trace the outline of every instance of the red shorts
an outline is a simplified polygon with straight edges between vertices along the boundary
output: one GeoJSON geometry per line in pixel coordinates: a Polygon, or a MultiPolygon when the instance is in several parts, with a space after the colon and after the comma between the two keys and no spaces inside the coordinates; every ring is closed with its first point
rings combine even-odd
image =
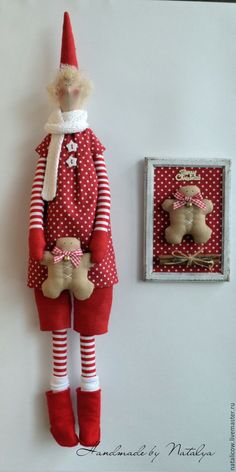
{"type": "Polygon", "coordinates": [[[63,291],[57,299],[53,299],[45,297],[40,289],[35,289],[35,298],[39,316],[40,328],[43,331],[49,331],[63,329],[71,327],[71,319],[72,305],[73,303],[74,319],[74,330],[75,330],[84,335],[94,335],[103,334],[108,331],[108,325],[112,303],[113,287],[107,287],[103,288],[95,288],[91,296],[84,301],[78,300],[73,296],[73,301],[69,290],[63,291]]]}

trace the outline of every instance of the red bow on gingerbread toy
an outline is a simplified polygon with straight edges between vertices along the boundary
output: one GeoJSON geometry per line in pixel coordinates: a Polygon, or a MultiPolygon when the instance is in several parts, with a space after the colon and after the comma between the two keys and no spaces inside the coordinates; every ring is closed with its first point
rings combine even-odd
{"type": "Polygon", "coordinates": [[[57,247],[54,247],[52,254],[54,257],[54,262],[55,264],[66,258],[66,260],[70,260],[74,266],[74,267],[78,267],[80,263],[83,253],[81,249],[78,249],[73,251],[63,250],[57,247]]]}
{"type": "Polygon", "coordinates": [[[186,205],[186,203],[191,203],[204,210],[206,209],[206,205],[204,201],[203,202],[203,197],[200,192],[196,194],[193,196],[189,196],[185,195],[177,190],[174,196],[176,199],[176,200],[173,204],[173,208],[174,210],[182,207],[186,205]]]}

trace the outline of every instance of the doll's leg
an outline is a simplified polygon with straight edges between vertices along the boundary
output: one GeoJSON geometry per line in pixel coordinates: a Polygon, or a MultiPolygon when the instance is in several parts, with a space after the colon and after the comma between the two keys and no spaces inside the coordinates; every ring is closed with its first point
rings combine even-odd
{"type": "Polygon", "coordinates": [[[80,335],[81,368],[81,386],[77,390],[78,417],[80,434],[79,439],[81,444],[85,446],[94,446],[100,443],[100,426],[101,404],[101,390],[99,387],[99,379],[97,375],[96,368],[95,341],[95,337],[93,336],[80,335]]]}
{"type": "Polygon", "coordinates": [[[194,225],[192,229],[191,234],[193,238],[195,243],[201,244],[205,243],[210,239],[212,232],[212,230],[205,224],[203,227],[196,224],[197,225],[194,225]]]}
{"type": "Polygon", "coordinates": [[[50,385],[52,390],[46,392],[46,396],[48,405],[48,409],[51,426],[51,432],[55,439],[60,445],[70,447],[78,444],[78,438],[75,432],[75,423],[70,394],[69,381],[67,371],[67,329],[62,330],[56,330],[52,331],[52,353],[53,363],[51,380],[50,385]]]}
{"type": "Polygon", "coordinates": [[[56,392],[66,390],[69,386],[69,381],[67,371],[67,330],[66,329],[62,330],[56,330],[52,331],[52,355],[53,361],[51,381],[50,384],[52,391],[56,392]]]}
{"type": "Polygon", "coordinates": [[[80,342],[81,364],[81,391],[95,391],[99,389],[99,378],[96,371],[96,364],[95,341],[95,336],[90,336],[80,335],[80,342]]]}
{"type": "Polygon", "coordinates": [[[186,233],[186,226],[184,225],[179,225],[175,227],[172,226],[168,226],[165,231],[165,238],[168,243],[175,244],[179,244],[181,243],[183,238],[186,233]]]}
{"type": "Polygon", "coordinates": [[[35,290],[35,295],[39,316],[41,330],[52,331],[53,351],[53,368],[51,380],[51,390],[46,392],[46,397],[50,422],[51,427],[50,430],[55,440],[62,446],[71,447],[78,444],[78,438],[75,432],[75,426],[74,415],[72,407],[67,371],[67,329],[70,325],[71,300],[68,292],[63,292],[58,299],[53,300],[44,296],[41,290],[35,290]]]}
{"type": "Polygon", "coordinates": [[[100,442],[100,425],[101,403],[101,390],[99,386],[99,379],[96,372],[95,335],[108,332],[108,325],[112,302],[112,287],[100,289],[95,288],[93,294],[88,299],[83,301],[74,299],[74,329],[80,333],[81,364],[82,364],[81,386],[77,390],[77,399],[78,417],[80,433],[80,443],[85,446],[94,446],[100,442]]]}

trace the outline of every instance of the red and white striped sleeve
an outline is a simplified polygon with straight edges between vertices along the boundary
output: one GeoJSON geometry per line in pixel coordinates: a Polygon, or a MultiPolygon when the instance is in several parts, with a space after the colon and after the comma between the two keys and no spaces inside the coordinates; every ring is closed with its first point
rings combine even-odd
{"type": "Polygon", "coordinates": [[[33,182],[31,194],[30,213],[30,222],[29,229],[38,228],[44,229],[43,228],[44,206],[44,202],[42,198],[42,193],[44,178],[46,163],[46,157],[40,157],[37,164],[35,175],[33,182]]]}
{"type": "Polygon", "coordinates": [[[94,227],[94,231],[103,231],[107,232],[109,227],[110,217],[111,198],[110,191],[108,176],[105,162],[104,158],[102,154],[97,154],[94,161],[98,184],[98,192],[97,207],[94,227]]]}
{"type": "Polygon", "coordinates": [[[35,229],[33,228],[44,229],[44,207],[45,203],[42,197],[42,192],[45,172],[47,155],[48,153],[48,148],[50,140],[50,135],[47,135],[41,143],[36,149],[36,151],[40,156],[37,164],[31,192],[30,214],[30,218],[29,229],[35,229]]]}

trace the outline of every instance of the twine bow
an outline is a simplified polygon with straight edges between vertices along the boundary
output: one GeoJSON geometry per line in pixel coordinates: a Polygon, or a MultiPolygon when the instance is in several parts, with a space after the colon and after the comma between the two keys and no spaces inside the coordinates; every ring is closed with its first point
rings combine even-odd
{"type": "Polygon", "coordinates": [[[174,195],[174,196],[176,199],[176,200],[173,204],[173,209],[175,210],[182,207],[186,205],[186,203],[191,203],[198,207],[202,209],[206,209],[206,205],[204,201],[203,202],[203,197],[201,193],[199,192],[193,196],[187,196],[177,190],[174,195]]]}
{"type": "Polygon", "coordinates": [[[188,267],[195,265],[207,268],[211,270],[216,262],[219,262],[219,255],[208,255],[202,254],[202,250],[201,250],[193,254],[186,254],[179,251],[173,251],[171,255],[165,255],[159,256],[159,260],[161,265],[173,265],[184,264],[188,267]]]}
{"type": "Polygon", "coordinates": [[[71,263],[75,266],[73,267],[78,267],[80,263],[83,253],[81,249],[77,249],[73,251],[71,251],[63,250],[57,247],[54,247],[53,251],[52,249],[52,254],[54,257],[54,264],[59,263],[60,261],[65,259],[66,260],[71,261],[71,263]]]}

